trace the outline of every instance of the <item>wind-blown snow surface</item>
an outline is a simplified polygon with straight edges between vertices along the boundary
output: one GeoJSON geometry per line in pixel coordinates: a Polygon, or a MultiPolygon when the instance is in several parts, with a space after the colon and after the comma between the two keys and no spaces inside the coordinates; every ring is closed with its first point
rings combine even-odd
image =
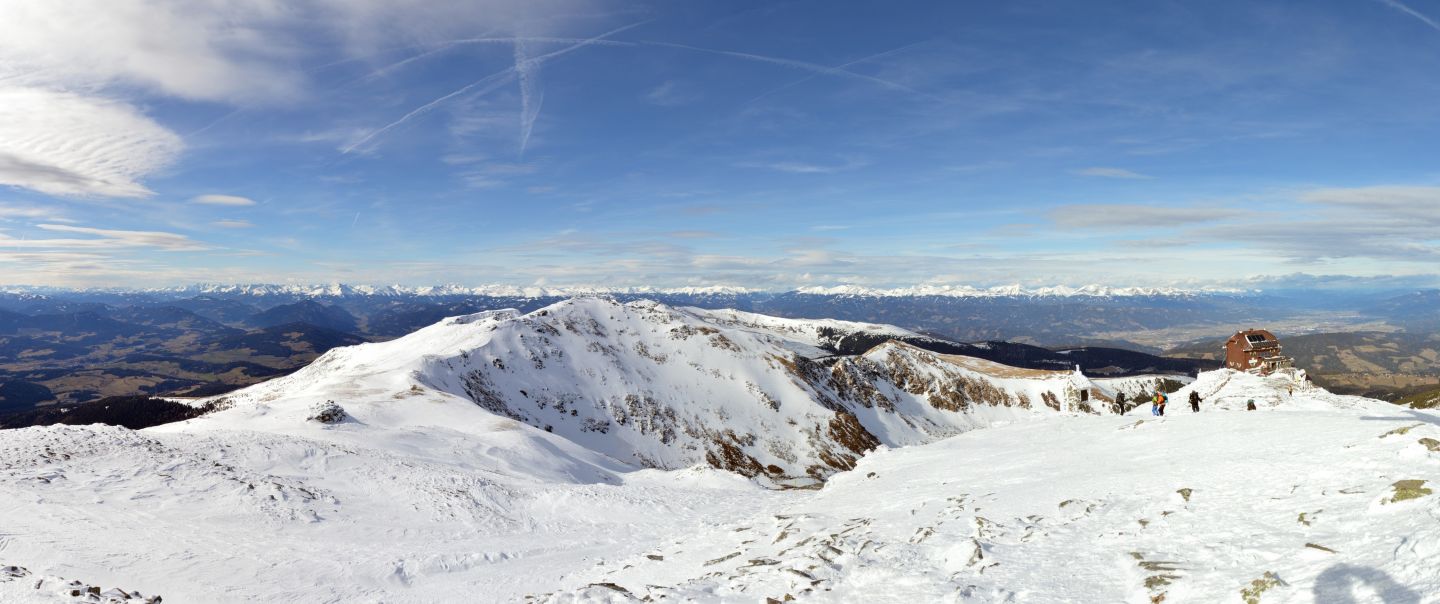
{"type": "MultiPolygon", "coordinates": [[[[747,601],[794,596],[813,601],[940,602],[1185,602],[1240,602],[1243,589],[1260,590],[1259,602],[1433,602],[1440,591],[1440,500],[1432,494],[1392,502],[1404,480],[1429,480],[1419,488],[1433,490],[1440,473],[1440,416],[1398,409],[1379,402],[1306,391],[1263,411],[1180,412],[1166,418],[1072,417],[979,430],[925,446],[879,452],[862,459],[856,470],[835,477],[820,492],[779,501],[740,522],[677,538],[644,554],[583,572],[577,582],[615,585],[635,597],[747,601]]],[[[552,601],[572,601],[577,595],[622,599],[613,588],[598,586],[552,594],[552,601]]]]}
{"type": "Polygon", "coordinates": [[[1440,417],[1232,372],[1205,374],[1192,385],[1211,401],[1199,415],[1177,407],[1164,419],[1117,416],[1098,406],[1051,398],[1087,384],[1076,374],[1020,370],[890,343],[857,357],[823,359],[825,330],[740,315],[583,299],[527,315],[494,313],[449,320],[400,340],[333,351],[309,369],[229,396],[228,411],[140,432],[105,426],[57,426],[0,432],[0,564],[26,567],[21,580],[0,576],[0,601],[57,601],[54,593],[33,590],[31,576],[59,577],[164,596],[166,602],[275,602],[601,601],[664,596],[679,600],[752,602],[788,596],[816,601],[1142,602],[1236,601],[1253,580],[1269,586],[1261,601],[1336,602],[1350,589],[1380,589],[1402,603],[1440,592],[1440,505],[1432,491],[1440,468],[1440,417]],[[644,393],[676,416],[674,441],[613,414],[621,393],[644,393]],[[831,437],[826,428],[846,413],[872,439],[831,437]],[[818,490],[764,488],[816,479],[830,477],[818,490]],[[705,466],[706,462],[755,472],[754,480],[705,466]],[[1267,401],[1258,412],[1232,410],[1249,398],[1267,401]],[[610,432],[582,429],[608,419],[610,432]]]}

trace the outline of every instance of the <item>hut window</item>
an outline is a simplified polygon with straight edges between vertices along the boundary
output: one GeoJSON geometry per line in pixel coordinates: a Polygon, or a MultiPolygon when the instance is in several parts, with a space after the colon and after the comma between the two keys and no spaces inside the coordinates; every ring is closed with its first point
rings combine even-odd
{"type": "Polygon", "coordinates": [[[1085,402],[1089,400],[1089,391],[1082,389],[1079,394],[1080,402],[1085,402]]]}

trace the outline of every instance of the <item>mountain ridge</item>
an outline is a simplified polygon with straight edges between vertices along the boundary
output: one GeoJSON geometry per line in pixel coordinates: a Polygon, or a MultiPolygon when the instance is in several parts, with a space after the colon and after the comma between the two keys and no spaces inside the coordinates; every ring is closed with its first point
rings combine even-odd
{"type": "Polygon", "coordinates": [[[199,427],[230,428],[261,418],[259,427],[304,426],[313,405],[330,399],[361,425],[422,421],[397,417],[399,401],[425,401],[480,409],[554,434],[628,464],[671,470],[702,463],[782,486],[811,484],[852,466],[855,459],[878,446],[902,446],[927,442],[993,423],[1064,412],[1114,413],[1101,399],[1079,403],[1080,389],[1104,390],[1075,372],[1035,372],[1023,379],[989,375],[908,344],[888,340],[859,355],[838,356],[826,349],[840,330],[921,337],[907,330],[881,325],[771,318],[751,313],[670,307],[653,301],[622,303],[603,298],[574,298],[529,313],[501,310],[454,317],[395,340],[333,349],[293,374],[206,401],[229,409],[184,424],[199,427]]]}

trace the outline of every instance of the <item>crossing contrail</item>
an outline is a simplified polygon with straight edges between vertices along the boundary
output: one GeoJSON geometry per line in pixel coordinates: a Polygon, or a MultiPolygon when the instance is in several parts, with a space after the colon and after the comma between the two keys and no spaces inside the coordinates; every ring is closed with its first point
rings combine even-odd
{"type": "MultiPolygon", "coordinates": [[[[832,67],[798,60],[734,51],[707,48],[675,43],[652,41],[627,42],[607,39],[648,22],[641,21],[589,38],[530,37],[526,36],[486,37],[450,40],[433,49],[393,64],[374,73],[380,74],[457,45],[472,44],[508,43],[514,46],[515,65],[488,75],[418,107],[341,149],[342,154],[349,154],[389,131],[429,111],[451,99],[466,94],[487,94],[518,79],[520,83],[521,102],[519,150],[523,155],[543,103],[543,91],[540,86],[540,67],[544,62],[588,46],[636,47],[641,46],[669,48],[705,53],[776,65],[809,72],[814,76],[823,75],[860,80],[928,98],[933,96],[896,82],[846,70],[850,66],[912,48],[916,43],[832,67]],[[567,43],[571,45],[556,51],[531,57],[525,48],[528,43],[567,43]]],[[[766,93],[759,98],[805,81],[801,80],[766,93]]]]}
{"type": "MultiPolygon", "coordinates": [[[[831,68],[838,70],[844,70],[849,67],[895,54],[925,43],[925,41],[913,43],[886,51],[859,58],[831,68]]],[[[822,75],[821,73],[812,73],[804,77],[765,92],[747,102],[748,105],[774,94],[804,83],[822,75]]]]}
{"type": "MultiPolygon", "coordinates": [[[[580,40],[568,47],[535,57],[517,61],[517,65],[484,77],[427,103],[409,112],[398,119],[369,133],[356,142],[341,149],[342,154],[348,154],[379,136],[451,99],[480,88],[479,94],[486,94],[514,80],[521,69],[530,70],[541,62],[564,55],[584,47],[604,42],[609,37],[638,26],[647,21],[643,21],[609,31],[594,37],[580,40]]],[[[528,139],[528,131],[523,124],[524,112],[522,108],[522,131],[528,139]]],[[[513,43],[515,38],[508,39],[513,43]]],[[[524,93],[522,85],[522,97],[524,93]]]]}

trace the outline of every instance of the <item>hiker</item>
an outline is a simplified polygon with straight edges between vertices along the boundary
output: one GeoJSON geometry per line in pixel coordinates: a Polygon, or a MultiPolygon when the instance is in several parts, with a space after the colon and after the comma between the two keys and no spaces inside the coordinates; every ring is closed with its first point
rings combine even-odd
{"type": "Polygon", "coordinates": [[[1199,412],[1199,405],[1201,401],[1201,398],[1197,391],[1192,391],[1189,395],[1189,402],[1193,412],[1199,412]]]}
{"type": "Polygon", "coordinates": [[[1254,399],[1248,399],[1247,402],[1247,411],[1253,411],[1257,409],[1254,399]]]}
{"type": "Polygon", "coordinates": [[[1166,394],[1160,391],[1157,391],[1152,398],[1152,415],[1160,416],[1164,416],[1165,407],[1167,402],[1167,398],[1166,394]]]}
{"type": "Polygon", "coordinates": [[[1118,413],[1122,414],[1129,410],[1126,405],[1127,400],[1125,392],[1118,392],[1115,398],[1115,405],[1118,413]]]}

